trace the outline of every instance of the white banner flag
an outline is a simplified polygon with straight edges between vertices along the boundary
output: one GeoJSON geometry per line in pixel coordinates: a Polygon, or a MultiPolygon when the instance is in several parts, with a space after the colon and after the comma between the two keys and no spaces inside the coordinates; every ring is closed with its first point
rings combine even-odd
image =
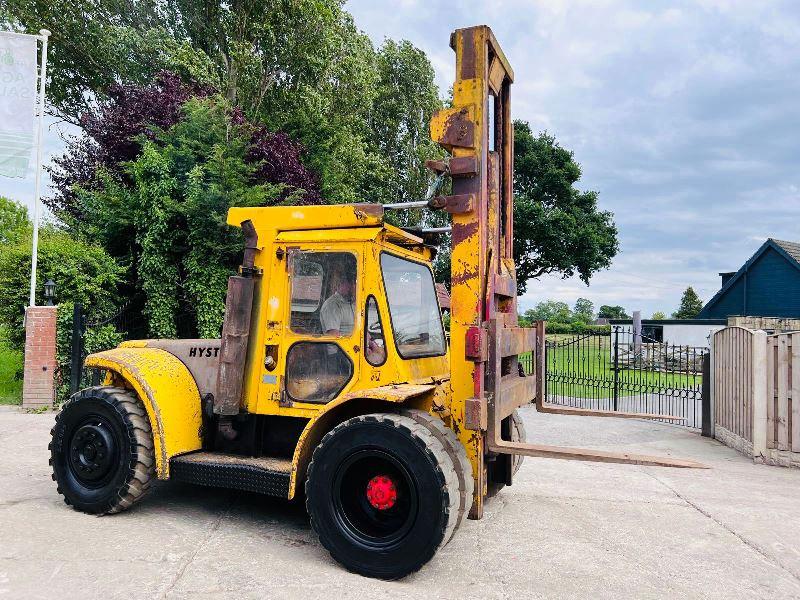
{"type": "Polygon", "coordinates": [[[35,143],[34,132],[37,87],[37,40],[34,36],[0,32],[0,175],[25,178],[35,143]]]}

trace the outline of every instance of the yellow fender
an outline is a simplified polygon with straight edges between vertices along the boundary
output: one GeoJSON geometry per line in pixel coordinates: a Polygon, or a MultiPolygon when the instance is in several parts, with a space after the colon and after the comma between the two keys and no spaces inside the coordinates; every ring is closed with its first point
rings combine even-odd
{"type": "Polygon", "coordinates": [[[353,391],[326,405],[324,409],[307,423],[297,443],[293,457],[288,499],[294,499],[298,485],[302,483],[314,450],[326,433],[339,423],[355,415],[388,410],[389,406],[429,398],[435,391],[438,386],[431,384],[397,384],[353,391]]]}
{"type": "Polygon", "coordinates": [[[156,470],[159,479],[167,479],[169,475],[169,461],[171,457],[202,448],[202,426],[201,401],[195,380],[183,363],[173,355],[161,349],[150,348],[122,347],[88,355],[84,364],[89,367],[111,371],[114,384],[132,388],[144,404],[154,436],[156,470]]]}

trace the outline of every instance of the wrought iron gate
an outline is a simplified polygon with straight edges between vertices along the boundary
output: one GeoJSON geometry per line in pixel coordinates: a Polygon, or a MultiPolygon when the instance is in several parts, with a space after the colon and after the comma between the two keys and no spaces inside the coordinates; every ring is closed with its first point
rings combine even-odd
{"type": "Polygon", "coordinates": [[[680,424],[697,429],[701,428],[703,363],[708,355],[708,348],[679,345],[662,342],[634,333],[632,329],[616,327],[611,333],[590,333],[566,336],[550,336],[546,344],[546,398],[549,403],[575,407],[606,410],[665,414],[685,418],[680,424]]]}

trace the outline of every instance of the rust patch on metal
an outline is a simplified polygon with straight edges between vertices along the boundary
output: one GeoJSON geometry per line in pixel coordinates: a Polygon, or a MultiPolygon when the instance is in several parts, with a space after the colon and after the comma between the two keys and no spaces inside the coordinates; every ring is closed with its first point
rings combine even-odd
{"type": "Polygon", "coordinates": [[[474,210],[475,202],[475,198],[474,194],[457,194],[459,195],[439,196],[432,198],[428,203],[429,207],[435,209],[444,209],[451,214],[464,214],[474,210]]]}
{"type": "Polygon", "coordinates": [[[461,79],[472,79],[476,77],[476,52],[474,38],[475,31],[472,27],[461,31],[462,45],[460,76],[461,79]]]}
{"type": "Polygon", "coordinates": [[[476,221],[472,221],[464,224],[458,223],[453,223],[452,228],[452,244],[455,246],[463,242],[477,233],[479,229],[479,223],[476,221]]]}
{"type": "Polygon", "coordinates": [[[487,429],[487,416],[486,403],[479,398],[468,398],[465,402],[465,428],[469,430],[478,431],[487,429]]]}
{"type": "Polygon", "coordinates": [[[478,170],[478,162],[476,156],[468,156],[466,157],[455,157],[450,159],[449,165],[449,169],[451,176],[473,176],[477,174],[478,170]]]}
{"type": "Polygon", "coordinates": [[[474,279],[479,276],[479,271],[477,267],[475,268],[458,272],[451,272],[451,285],[459,285],[467,282],[474,279]]]}
{"type": "Polygon", "coordinates": [[[368,217],[382,218],[384,215],[384,207],[380,204],[370,203],[354,204],[353,206],[354,214],[358,219],[363,221],[368,217]]]}
{"type": "Polygon", "coordinates": [[[469,110],[467,106],[450,115],[445,121],[444,132],[438,142],[443,145],[470,148],[474,147],[475,141],[475,125],[469,116],[469,110]]]}

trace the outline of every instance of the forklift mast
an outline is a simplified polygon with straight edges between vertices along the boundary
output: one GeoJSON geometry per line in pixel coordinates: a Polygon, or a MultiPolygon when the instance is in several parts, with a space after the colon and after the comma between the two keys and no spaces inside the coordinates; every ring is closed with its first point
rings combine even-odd
{"type": "Polygon", "coordinates": [[[689,461],[532,444],[511,440],[511,416],[515,409],[534,400],[537,412],[603,417],[675,419],[664,415],[581,409],[549,405],[545,401],[545,322],[537,322],[533,328],[518,327],[516,271],[513,256],[513,122],[511,116],[511,89],[514,73],[489,26],[477,26],[454,31],[449,42],[456,55],[456,75],[453,90],[453,106],[434,115],[431,122],[431,137],[452,155],[446,161],[428,161],[431,169],[451,175],[452,195],[432,199],[428,206],[446,209],[452,216],[451,298],[451,368],[452,414],[463,428],[460,434],[463,444],[471,448],[477,486],[471,517],[482,517],[484,494],[476,492],[486,488],[488,469],[492,469],[491,481],[511,484],[513,454],[577,460],[687,467],[698,465],[689,461]],[[520,368],[519,355],[529,352],[534,356],[534,373],[525,375],[520,368]]]}

